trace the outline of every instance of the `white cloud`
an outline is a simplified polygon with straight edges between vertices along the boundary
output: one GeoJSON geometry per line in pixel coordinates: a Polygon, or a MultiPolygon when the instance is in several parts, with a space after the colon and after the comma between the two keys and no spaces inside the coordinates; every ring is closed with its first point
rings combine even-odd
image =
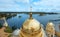
{"type": "MultiPolygon", "coordinates": [[[[15,0],[0,0],[0,11],[25,11],[26,9],[24,8],[25,7],[20,5],[20,4],[17,4],[15,3],[15,0]]],[[[19,0],[19,1],[29,2],[25,0],[19,0]]],[[[18,1],[18,0],[17,1],[18,1]]]]}
{"type": "Polygon", "coordinates": [[[13,4],[14,3],[13,0],[0,0],[0,4],[13,4]]]}
{"type": "Polygon", "coordinates": [[[6,4],[10,3],[14,3],[15,1],[21,3],[19,2],[24,3],[29,3],[29,0],[0,0],[0,3],[8,3],[6,4]]]}
{"type": "Polygon", "coordinates": [[[40,0],[42,1],[34,2],[33,3],[34,5],[38,7],[39,5],[40,7],[38,8],[41,8],[46,11],[47,10],[45,9],[49,9],[47,11],[52,11],[57,10],[59,9],[60,11],[60,0],[40,0]],[[53,10],[53,9],[54,9],[55,10],[53,10]]]}
{"type": "Polygon", "coordinates": [[[0,11],[30,11],[30,6],[32,5],[33,8],[32,11],[43,11],[47,12],[56,11],[60,11],[60,0],[42,0],[38,1],[30,0],[0,0],[0,11]]]}
{"type": "Polygon", "coordinates": [[[0,0],[0,11],[29,11],[28,9],[30,8],[27,8],[28,5],[23,5],[23,4],[21,4],[21,3],[29,3],[29,0],[0,0]],[[18,2],[17,4],[16,2],[18,2]],[[20,3],[18,4],[18,3],[20,3]],[[26,7],[26,8],[25,7],[26,7]]]}
{"type": "Polygon", "coordinates": [[[42,1],[34,2],[35,5],[45,5],[49,6],[54,5],[54,6],[59,5],[60,1],[60,0],[40,0],[42,1]]]}
{"type": "Polygon", "coordinates": [[[19,3],[21,2],[24,3],[29,3],[29,0],[14,0],[19,3]]]}
{"type": "Polygon", "coordinates": [[[1,7],[0,5],[0,11],[19,11],[20,9],[20,7],[19,6],[14,4],[15,5],[11,4],[7,4],[3,5],[5,4],[1,5],[0,3],[1,7]]]}

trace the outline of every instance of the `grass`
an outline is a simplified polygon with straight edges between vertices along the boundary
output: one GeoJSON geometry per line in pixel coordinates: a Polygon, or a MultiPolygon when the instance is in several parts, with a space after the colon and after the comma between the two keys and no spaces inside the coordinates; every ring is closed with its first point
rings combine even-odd
{"type": "Polygon", "coordinates": [[[13,35],[11,34],[7,37],[11,37],[13,35]]]}
{"type": "Polygon", "coordinates": [[[11,33],[14,31],[9,27],[5,27],[7,28],[4,30],[4,32],[11,33]]]}

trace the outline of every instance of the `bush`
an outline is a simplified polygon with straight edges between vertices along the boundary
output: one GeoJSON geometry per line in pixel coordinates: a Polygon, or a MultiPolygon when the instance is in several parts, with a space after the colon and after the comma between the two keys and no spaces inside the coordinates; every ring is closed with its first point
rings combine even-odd
{"type": "Polygon", "coordinates": [[[11,37],[13,35],[11,34],[7,37],[11,37]]]}
{"type": "Polygon", "coordinates": [[[12,33],[13,32],[11,28],[10,27],[6,27],[6,29],[4,31],[8,33],[12,33]]]}
{"type": "Polygon", "coordinates": [[[14,25],[12,28],[13,31],[18,28],[14,25]]]}
{"type": "Polygon", "coordinates": [[[0,30],[2,28],[2,24],[0,22],[0,30]]]}

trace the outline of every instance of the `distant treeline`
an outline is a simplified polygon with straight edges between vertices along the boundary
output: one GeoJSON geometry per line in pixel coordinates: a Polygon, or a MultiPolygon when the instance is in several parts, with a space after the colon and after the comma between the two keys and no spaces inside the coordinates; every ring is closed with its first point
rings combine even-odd
{"type": "MultiPolygon", "coordinates": [[[[29,14],[30,12],[0,12],[0,14],[6,14],[10,13],[8,14],[12,13],[19,14],[24,13],[25,14],[29,14]]],[[[60,14],[60,13],[55,13],[57,12],[53,13],[55,12],[32,12],[34,14],[60,14]]]]}

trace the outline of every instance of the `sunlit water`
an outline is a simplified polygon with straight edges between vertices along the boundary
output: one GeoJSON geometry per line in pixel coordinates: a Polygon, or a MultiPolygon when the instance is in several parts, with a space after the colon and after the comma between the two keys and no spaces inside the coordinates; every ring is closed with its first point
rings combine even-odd
{"type": "MultiPolygon", "coordinates": [[[[27,14],[17,14],[17,16],[9,18],[8,20],[7,18],[7,21],[10,27],[15,26],[18,28],[20,28],[23,24],[25,20],[29,18],[29,15],[27,14]],[[20,16],[22,17],[19,17],[20,16]]],[[[33,14],[33,18],[37,20],[43,25],[44,25],[44,28],[50,20],[56,20],[60,19],[60,15],[59,14],[55,15],[56,14],[52,15],[49,15],[39,16],[39,14],[33,14]]],[[[60,21],[51,21],[56,25],[58,25],[60,22],[60,21]]]]}

